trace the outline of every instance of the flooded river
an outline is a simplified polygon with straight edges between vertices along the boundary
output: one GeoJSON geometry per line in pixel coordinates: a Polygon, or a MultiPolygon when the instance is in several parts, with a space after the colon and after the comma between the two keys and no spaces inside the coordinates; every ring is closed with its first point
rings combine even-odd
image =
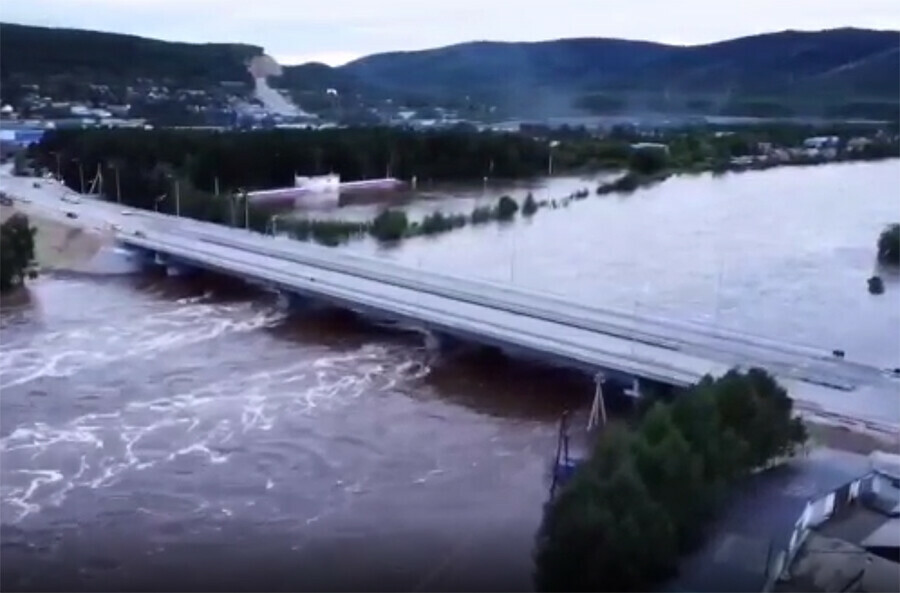
{"type": "MultiPolygon", "coordinates": [[[[577,374],[501,359],[474,348],[451,354],[430,350],[422,333],[383,328],[336,309],[288,314],[269,298],[222,282],[144,277],[115,279],[58,275],[33,282],[29,303],[6,306],[0,315],[0,514],[2,521],[2,589],[95,589],[448,590],[508,590],[530,588],[532,541],[547,490],[547,476],[561,410],[588,404],[590,384],[577,374]]],[[[608,306],[706,321],[798,342],[844,348],[849,356],[889,366],[900,366],[900,279],[885,272],[886,294],[868,295],[865,281],[874,271],[874,243],[884,223],[900,218],[900,161],[777,170],[739,175],[684,177],[627,197],[595,197],[506,226],[490,225],[407,242],[392,250],[361,242],[347,246],[426,268],[492,278],[608,306]]],[[[589,184],[584,180],[564,179],[518,190],[553,199],[589,184]]],[[[450,208],[447,196],[416,202],[414,209],[450,208]]],[[[898,405],[885,401],[886,417],[898,405]]]]}

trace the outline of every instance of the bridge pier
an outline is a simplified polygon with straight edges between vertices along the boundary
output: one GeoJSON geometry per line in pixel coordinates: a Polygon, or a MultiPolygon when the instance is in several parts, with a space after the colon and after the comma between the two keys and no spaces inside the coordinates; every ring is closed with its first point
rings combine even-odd
{"type": "Polygon", "coordinates": [[[115,246],[132,254],[133,259],[142,271],[157,267],[164,264],[158,263],[159,254],[153,251],[139,247],[136,247],[123,242],[118,242],[115,246]]]}
{"type": "Polygon", "coordinates": [[[185,277],[195,275],[199,271],[195,267],[179,263],[172,262],[166,265],[166,275],[172,277],[185,277]]]}
{"type": "Polygon", "coordinates": [[[277,297],[279,306],[286,309],[291,312],[308,311],[316,308],[319,306],[313,298],[298,293],[282,290],[277,290],[277,297]]]}
{"type": "Polygon", "coordinates": [[[425,335],[425,344],[427,350],[437,352],[447,352],[458,349],[464,342],[456,337],[446,333],[432,330],[426,330],[425,335]]]}

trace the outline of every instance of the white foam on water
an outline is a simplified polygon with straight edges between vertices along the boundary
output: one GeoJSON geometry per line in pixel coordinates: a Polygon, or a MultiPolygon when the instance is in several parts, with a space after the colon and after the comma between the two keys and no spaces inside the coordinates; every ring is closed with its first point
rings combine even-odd
{"type": "Polygon", "coordinates": [[[163,351],[195,344],[220,337],[225,334],[249,332],[274,325],[284,320],[284,314],[274,310],[253,311],[250,303],[224,305],[202,303],[132,317],[129,324],[98,324],[89,329],[73,328],[49,332],[41,332],[25,340],[4,341],[3,353],[0,357],[0,391],[47,377],[64,378],[70,377],[81,371],[135,358],[149,357],[163,351]]]}
{"type": "MultiPolygon", "coordinates": [[[[308,350],[279,367],[247,372],[231,371],[206,384],[180,388],[173,382],[166,387],[174,393],[139,402],[112,398],[107,409],[56,423],[40,420],[21,424],[0,440],[0,521],[16,523],[48,506],[60,506],[74,489],[104,489],[135,473],[172,464],[204,471],[227,465],[235,449],[252,450],[252,440],[287,418],[336,410],[369,392],[389,390],[402,381],[413,380],[428,374],[429,365],[403,356],[403,348],[369,344],[349,351],[330,352],[314,358],[308,350]]],[[[83,372],[122,362],[132,366],[172,350],[215,339],[226,334],[250,332],[279,324],[286,315],[277,309],[258,310],[252,303],[209,303],[210,293],[173,302],[153,303],[143,309],[107,317],[128,322],[79,324],[66,316],[64,322],[29,333],[11,332],[4,337],[0,363],[0,391],[48,378],[71,378],[83,372]]],[[[267,491],[276,485],[268,478],[265,485],[267,491]]],[[[104,403],[103,397],[97,396],[95,402],[104,403]]]]}
{"type": "MultiPolygon", "coordinates": [[[[270,431],[281,420],[301,414],[315,414],[345,406],[365,393],[392,389],[397,383],[426,375],[429,367],[416,360],[398,360],[399,349],[369,344],[352,351],[332,353],[314,358],[307,356],[279,368],[246,373],[233,372],[220,379],[183,392],[146,401],[127,402],[117,409],[84,415],[56,426],[41,422],[20,426],[0,441],[0,473],[2,485],[0,513],[4,522],[18,523],[46,506],[62,505],[70,491],[77,488],[102,489],[130,474],[189,458],[202,467],[226,466],[234,449],[251,442],[261,432],[270,431]]],[[[343,489],[347,495],[364,491],[364,480],[343,489]]],[[[267,491],[275,486],[270,478],[266,483],[267,491]]]]}

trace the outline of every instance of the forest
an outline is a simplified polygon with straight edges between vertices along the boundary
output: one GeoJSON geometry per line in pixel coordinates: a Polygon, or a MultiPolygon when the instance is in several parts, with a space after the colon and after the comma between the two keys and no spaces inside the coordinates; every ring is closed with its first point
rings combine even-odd
{"type": "Polygon", "coordinates": [[[481,180],[484,176],[513,179],[546,173],[550,148],[546,142],[522,135],[462,130],[423,132],[389,128],[350,128],[325,130],[285,130],[255,131],[250,133],[184,130],[85,130],[52,132],[31,149],[31,156],[46,170],[59,173],[70,187],[79,188],[83,176],[87,182],[100,171],[105,181],[105,193],[112,196],[116,175],[123,200],[133,206],[152,209],[157,196],[172,191],[175,180],[204,192],[214,193],[217,187],[221,193],[290,186],[294,175],[310,175],[339,172],[344,181],[391,176],[406,180],[481,180]]]}

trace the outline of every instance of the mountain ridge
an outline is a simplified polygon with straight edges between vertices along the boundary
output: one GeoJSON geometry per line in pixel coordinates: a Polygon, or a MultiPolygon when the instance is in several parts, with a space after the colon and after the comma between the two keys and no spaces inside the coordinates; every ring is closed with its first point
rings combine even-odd
{"type": "MultiPolygon", "coordinates": [[[[845,28],[817,31],[786,30],[697,45],[673,45],[650,41],[584,37],[529,42],[473,41],[424,50],[386,52],[363,57],[338,67],[309,63],[283,67],[283,76],[273,84],[288,90],[299,102],[329,108],[324,93],[330,88],[374,106],[385,103],[461,107],[469,105],[495,106],[505,114],[529,116],[586,113],[625,113],[644,110],[660,112],[703,112],[743,115],[880,115],[895,118],[900,106],[900,31],[845,28]]],[[[68,83],[109,79],[121,82],[142,77],[162,80],[176,86],[216,85],[223,81],[239,81],[249,90],[251,81],[244,65],[247,59],[264,51],[261,47],[244,44],[192,44],[156,40],[137,36],[0,23],[0,78],[5,86],[68,79],[68,83]]]]}

